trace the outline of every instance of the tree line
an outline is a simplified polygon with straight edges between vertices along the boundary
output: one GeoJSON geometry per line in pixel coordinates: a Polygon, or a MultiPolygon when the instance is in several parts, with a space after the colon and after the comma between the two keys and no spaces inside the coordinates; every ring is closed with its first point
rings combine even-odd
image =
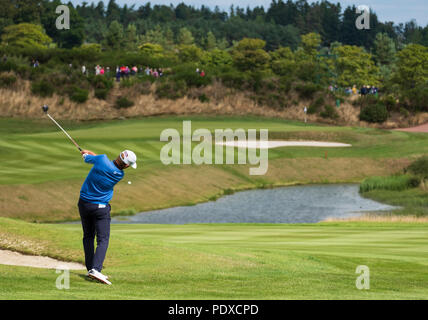
{"type": "Polygon", "coordinates": [[[121,7],[113,0],[109,0],[106,6],[102,1],[74,5],[69,2],[71,26],[70,30],[56,30],[55,21],[58,16],[54,9],[61,4],[61,0],[0,0],[0,35],[8,25],[26,23],[42,25],[48,36],[60,47],[69,48],[79,46],[83,43],[98,43],[107,48],[122,46],[133,48],[145,41],[166,46],[190,41],[204,49],[215,47],[222,49],[228,48],[244,37],[264,39],[268,51],[287,46],[296,49],[300,40],[300,35],[316,32],[321,35],[322,45],[327,46],[337,41],[345,45],[363,46],[368,50],[372,50],[377,34],[382,33],[387,34],[394,42],[397,50],[410,43],[415,43],[428,46],[428,25],[422,28],[413,20],[406,23],[380,22],[375,12],[370,12],[370,30],[360,30],[354,27],[358,15],[355,6],[342,7],[339,3],[324,1],[309,4],[306,0],[273,0],[268,8],[261,6],[243,8],[231,5],[228,11],[220,10],[218,6],[213,9],[203,5],[199,8],[183,3],[173,6],[144,4],[138,7],[125,5],[121,7]]]}

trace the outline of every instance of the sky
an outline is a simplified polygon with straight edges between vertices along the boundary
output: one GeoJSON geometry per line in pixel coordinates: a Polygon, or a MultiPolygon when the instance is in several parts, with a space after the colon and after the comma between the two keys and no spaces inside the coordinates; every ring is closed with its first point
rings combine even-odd
{"type": "MultiPolygon", "coordinates": [[[[378,15],[380,22],[391,21],[396,23],[407,22],[414,18],[420,26],[426,26],[428,23],[428,0],[343,0],[329,0],[333,3],[341,3],[342,8],[352,5],[367,5],[378,15]]],[[[231,4],[237,6],[246,8],[248,5],[251,9],[256,6],[262,6],[266,9],[270,6],[271,0],[189,0],[150,0],[151,5],[160,4],[168,5],[172,3],[174,6],[182,2],[197,7],[204,5],[213,8],[217,5],[223,10],[228,11],[231,4]]],[[[131,5],[135,3],[137,7],[148,2],[143,0],[115,0],[121,7],[124,3],[131,5]]],[[[72,3],[77,4],[84,2],[84,0],[71,0],[72,3]]],[[[89,3],[93,2],[98,4],[99,0],[85,0],[89,3]]],[[[109,0],[102,0],[107,4],[109,0]]],[[[307,0],[311,3],[317,1],[307,0]]]]}

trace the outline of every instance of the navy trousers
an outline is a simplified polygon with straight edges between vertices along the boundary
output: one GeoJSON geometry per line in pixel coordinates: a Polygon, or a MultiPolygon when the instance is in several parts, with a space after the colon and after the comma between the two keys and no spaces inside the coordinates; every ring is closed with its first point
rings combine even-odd
{"type": "Polygon", "coordinates": [[[85,256],[85,263],[87,270],[95,269],[100,272],[101,272],[108,247],[110,234],[110,223],[111,219],[110,215],[111,205],[106,205],[103,209],[97,204],[89,203],[79,198],[78,206],[82,224],[83,232],[83,244],[85,256]],[[95,251],[94,244],[95,236],[97,241],[97,246],[95,251]]]}

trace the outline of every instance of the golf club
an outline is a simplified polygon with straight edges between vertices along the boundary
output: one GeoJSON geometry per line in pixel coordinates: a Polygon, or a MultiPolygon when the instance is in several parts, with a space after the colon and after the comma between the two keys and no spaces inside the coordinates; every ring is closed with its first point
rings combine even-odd
{"type": "Polygon", "coordinates": [[[80,151],[82,151],[81,147],[77,144],[73,138],[59,125],[55,119],[48,114],[48,109],[50,108],[46,105],[44,105],[43,104],[42,109],[47,116],[61,129],[64,133],[72,142],[78,149],[80,151]]]}

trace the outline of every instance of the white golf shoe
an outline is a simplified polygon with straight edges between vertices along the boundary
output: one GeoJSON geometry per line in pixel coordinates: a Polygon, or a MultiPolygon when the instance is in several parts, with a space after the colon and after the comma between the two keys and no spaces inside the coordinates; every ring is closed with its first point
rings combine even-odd
{"type": "MultiPolygon", "coordinates": [[[[87,276],[88,277],[90,277],[90,271],[88,271],[87,276]]],[[[109,279],[109,276],[105,275],[104,275],[107,280],[109,279]]]]}
{"type": "Polygon", "coordinates": [[[108,281],[108,277],[104,275],[100,272],[94,269],[92,269],[88,272],[87,276],[100,282],[106,284],[111,285],[111,283],[112,282],[108,281]]]}

